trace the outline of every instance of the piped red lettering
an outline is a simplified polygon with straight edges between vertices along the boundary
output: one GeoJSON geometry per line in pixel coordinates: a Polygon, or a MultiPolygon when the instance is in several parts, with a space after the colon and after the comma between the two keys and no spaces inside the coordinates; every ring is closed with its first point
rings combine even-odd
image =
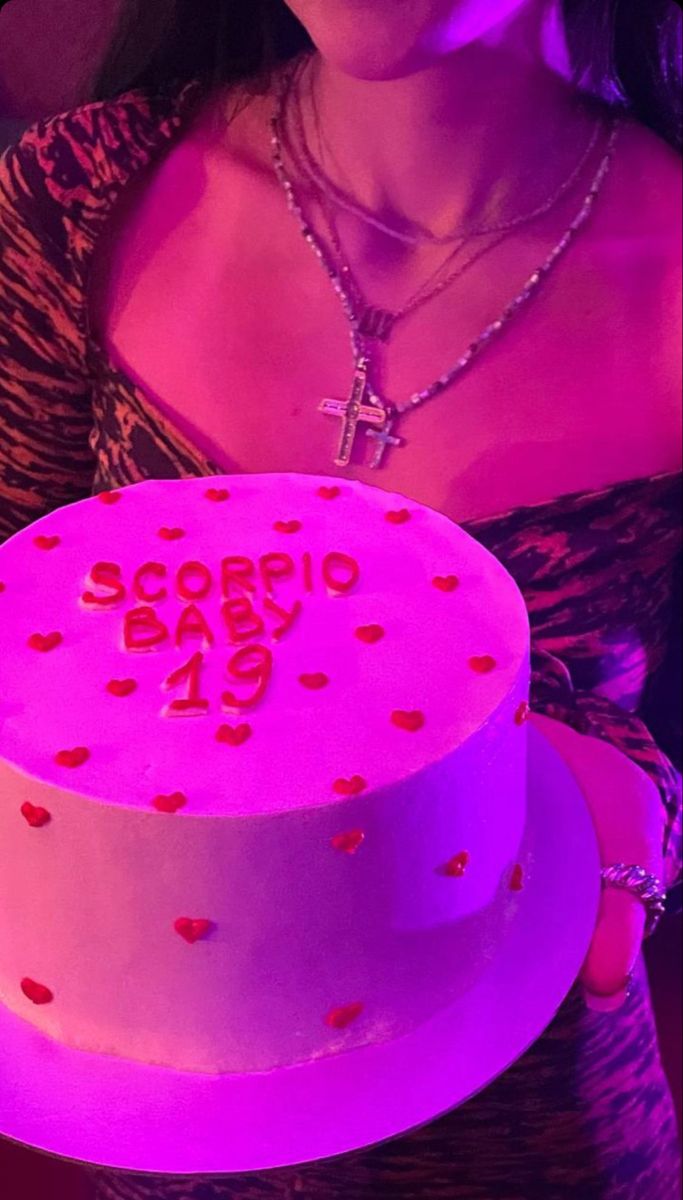
{"type": "Polygon", "coordinates": [[[163,564],[156,562],[147,562],[136,570],[133,581],[133,593],[135,598],[148,604],[160,601],[166,598],[167,590],[164,586],[155,592],[149,592],[145,590],[144,579],[145,574],[161,578],[166,578],[166,568],[163,564]]]}
{"type": "Polygon", "coordinates": [[[309,551],[305,551],[302,556],[304,583],[305,590],[312,593],[314,589],[313,581],[312,560],[312,556],[309,551]]]}
{"type": "Polygon", "coordinates": [[[242,681],[255,681],[256,689],[252,696],[239,698],[234,692],[223,692],[221,699],[223,710],[229,712],[238,712],[255,707],[264,696],[272,674],[273,660],[272,652],[266,647],[258,644],[250,646],[244,646],[233,655],[227,665],[227,673],[235,679],[242,681]]]}
{"type": "Polygon", "coordinates": [[[126,589],[121,580],[121,568],[118,564],[105,562],[98,562],[91,568],[87,581],[94,586],[103,587],[112,589],[111,593],[102,595],[89,590],[84,592],[81,598],[84,604],[95,607],[112,607],[126,598],[126,589]]]}
{"type": "Polygon", "coordinates": [[[204,564],[198,561],[189,561],[184,563],[179,567],[176,580],[177,592],[181,598],[192,601],[200,600],[206,598],[211,588],[212,578],[209,568],[204,564]]]}
{"type": "Polygon", "coordinates": [[[259,569],[264,588],[267,594],[272,594],[274,581],[287,578],[293,574],[295,569],[294,559],[287,553],[275,552],[259,556],[259,569]]]}
{"type": "Polygon", "coordinates": [[[182,611],[176,629],[175,640],[177,647],[181,646],[185,639],[198,637],[202,638],[205,647],[210,647],[214,641],[213,634],[203,614],[196,604],[191,603],[182,611]]]}
{"type": "Polygon", "coordinates": [[[194,653],[188,661],[169,675],[162,685],[163,689],[167,690],[187,681],[188,685],[188,693],[186,698],[172,700],[163,714],[167,716],[198,715],[207,713],[209,709],[209,701],[201,696],[200,680],[203,663],[203,654],[199,651],[194,653]]]}
{"type": "Polygon", "coordinates": [[[282,624],[277,626],[272,632],[273,639],[280,639],[289,631],[302,611],[302,603],[297,600],[292,607],[291,611],[284,608],[267,596],[264,600],[264,609],[268,612],[272,613],[282,621],[282,624]]]}
{"type": "Polygon", "coordinates": [[[222,596],[227,601],[231,594],[231,585],[236,586],[240,591],[256,592],[256,584],[252,581],[255,573],[255,565],[252,559],[245,556],[234,555],[225,557],[221,561],[222,596]]]}
{"type": "Polygon", "coordinates": [[[360,573],[360,567],[353,557],[342,552],[328,552],[323,559],[322,568],[323,579],[329,589],[339,593],[345,593],[351,591],[359,579],[360,573]]]}
{"type": "Polygon", "coordinates": [[[124,615],[123,637],[126,649],[133,651],[142,651],[151,649],[166,640],[170,636],[167,628],[159,619],[154,609],[148,606],[141,606],[128,611],[124,615]]]}
{"type": "Polygon", "coordinates": [[[225,600],[221,606],[221,611],[225,621],[228,632],[229,641],[233,643],[240,643],[249,641],[264,634],[265,630],[263,619],[256,613],[250,600],[245,595],[225,600]]]}

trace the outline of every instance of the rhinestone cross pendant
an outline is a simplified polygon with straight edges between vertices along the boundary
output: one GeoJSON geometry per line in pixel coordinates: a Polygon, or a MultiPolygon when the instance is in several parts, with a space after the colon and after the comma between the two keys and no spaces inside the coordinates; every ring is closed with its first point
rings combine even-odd
{"type": "Polygon", "coordinates": [[[342,400],[326,398],[320,403],[319,410],[327,415],[341,417],[343,422],[337,456],[334,460],[335,465],[345,466],[349,464],[358,427],[361,422],[383,429],[388,418],[386,410],[378,404],[366,403],[368,390],[367,369],[367,359],[361,357],[356,368],[349,400],[342,400]]]}

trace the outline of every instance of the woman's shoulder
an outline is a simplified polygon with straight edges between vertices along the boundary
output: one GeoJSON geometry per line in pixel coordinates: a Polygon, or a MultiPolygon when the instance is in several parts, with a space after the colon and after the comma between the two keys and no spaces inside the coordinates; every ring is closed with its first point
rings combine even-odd
{"type": "Polygon", "coordinates": [[[628,117],[621,124],[609,173],[611,202],[609,206],[609,224],[612,238],[621,238],[648,244],[651,250],[657,241],[663,249],[680,241],[683,203],[683,164],[680,153],[661,136],[634,118],[628,117]]]}
{"type": "Polygon", "coordinates": [[[631,156],[631,162],[656,173],[657,179],[680,185],[682,170],[682,162],[681,153],[661,135],[634,117],[629,117],[623,121],[621,134],[624,146],[624,152],[631,156]]]}
{"type": "Polygon", "coordinates": [[[587,242],[587,251],[592,268],[606,285],[648,310],[654,320],[660,321],[663,314],[674,320],[683,284],[682,260],[683,164],[680,153],[662,137],[632,117],[627,117],[621,123],[607,176],[591,220],[587,242]]]}
{"type": "Polygon", "coordinates": [[[43,213],[50,232],[57,233],[66,213],[75,220],[111,199],[116,189],[170,137],[182,121],[184,112],[200,89],[196,80],[175,83],[165,89],[133,88],[109,98],[82,103],[62,112],[36,120],[5,151],[0,160],[0,202],[22,212],[43,213]]]}
{"type": "MultiPolygon", "coordinates": [[[[618,347],[634,344],[634,363],[640,357],[642,375],[642,401],[648,408],[648,436],[662,447],[662,460],[672,468],[680,467],[681,410],[680,397],[683,284],[681,243],[682,187],[681,155],[659,135],[629,116],[621,123],[609,169],[583,238],[578,239],[573,252],[580,274],[587,279],[592,308],[584,314],[588,330],[592,318],[607,336],[602,353],[614,357],[618,347]]],[[[614,367],[625,370],[623,356],[614,367]]],[[[632,395],[635,377],[630,377],[632,395]]],[[[624,409],[624,420],[628,419],[628,408],[624,409]]]]}

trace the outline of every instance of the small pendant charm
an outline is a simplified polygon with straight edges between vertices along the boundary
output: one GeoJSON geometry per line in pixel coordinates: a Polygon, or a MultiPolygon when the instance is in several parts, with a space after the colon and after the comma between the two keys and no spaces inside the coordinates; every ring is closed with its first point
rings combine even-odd
{"type": "Polygon", "coordinates": [[[361,336],[372,338],[387,342],[392,330],[396,318],[394,313],[382,309],[369,306],[364,309],[357,327],[361,336]]]}
{"type": "Polygon", "coordinates": [[[403,440],[396,436],[391,436],[391,431],[396,419],[395,414],[387,413],[386,421],[380,430],[370,429],[366,429],[366,435],[374,440],[376,444],[375,451],[369,465],[374,469],[381,467],[384,454],[389,447],[398,447],[403,444],[403,440]]]}

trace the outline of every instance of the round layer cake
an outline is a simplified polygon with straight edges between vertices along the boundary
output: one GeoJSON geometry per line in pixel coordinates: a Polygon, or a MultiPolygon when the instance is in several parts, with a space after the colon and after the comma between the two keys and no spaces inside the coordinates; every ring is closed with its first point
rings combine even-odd
{"type": "Polygon", "coordinates": [[[525,602],[514,581],[495,557],[443,515],[403,497],[355,482],[293,473],[145,482],[60,508],[0,546],[0,1002],[45,1033],[73,1047],[197,1072],[258,1072],[405,1035],[471,986],[504,939],[522,881],[516,858],[524,829],[530,634],[525,602]]]}

